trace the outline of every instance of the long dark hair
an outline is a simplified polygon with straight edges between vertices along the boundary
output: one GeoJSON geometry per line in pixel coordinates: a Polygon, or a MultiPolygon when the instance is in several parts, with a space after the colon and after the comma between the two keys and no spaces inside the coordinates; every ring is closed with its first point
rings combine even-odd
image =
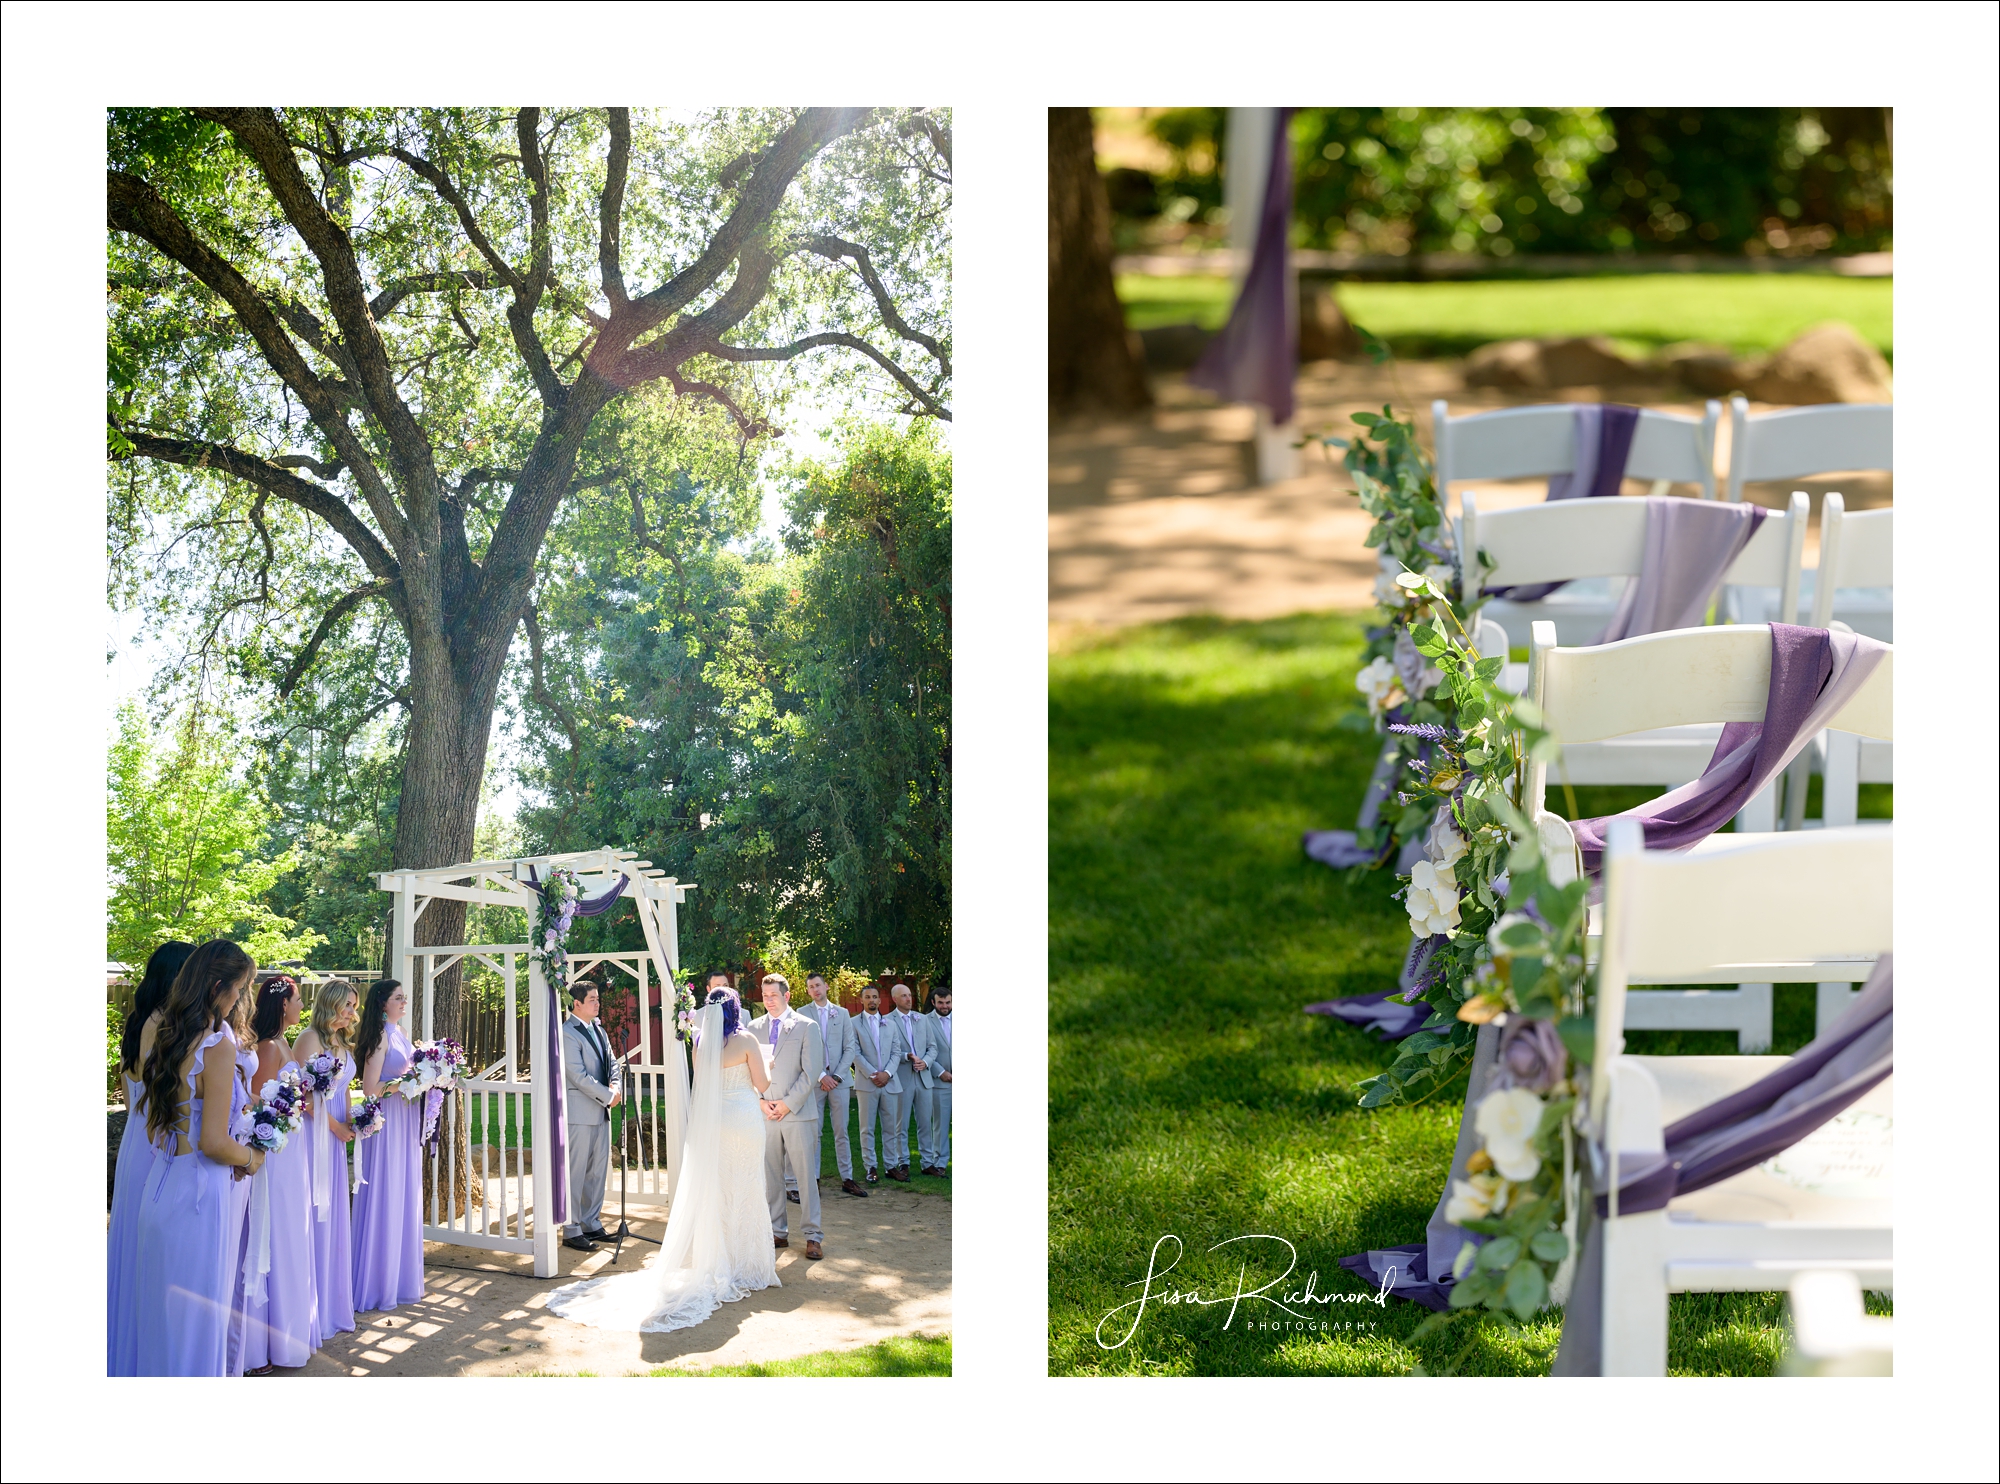
{"type": "Polygon", "coordinates": [[[722,1008],[723,1034],[725,1041],[737,1033],[740,1022],[740,1008],[735,992],[726,988],[719,988],[709,992],[705,1004],[720,1004],[722,1008]]]}
{"type": "Polygon", "coordinates": [[[175,1126],[180,1114],[183,1063],[208,1033],[224,1022],[217,1002],[223,991],[233,986],[242,989],[255,974],[256,963],[240,945],[227,940],[212,940],[194,949],[174,979],[161,1011],[161,1021],[141,1076],[147,1101],[147,1131],[156,1140],[175,1126]]]}
{"type": "Polygon", "coordinates": [[[120,1046],[120,1071],[136,1071],[144,1024],[165,1002],[174,980],[195,948],[194,944],[171,939],[157,947],[150,956],[124,1024],[120,1046]]]}
{"type": "Polygon", "coordinates": [[[356,1038],[355,1053],[357,1071],[363,1068],[384,1039],[386,1026],[386,1000],[400,987],[400,980],[384,979],[372,983],[366,998],[356,1038]]]}
{"type": "Polygon", "coordinates": [[[254,1041],[259,1042],[281,1036],[283,1029],[285,1006],[293,993],[299,992],[297,981],[290,976],[280,974],[268,979],[259,987],[251,1019],[251,1034],[254,1041]]]}

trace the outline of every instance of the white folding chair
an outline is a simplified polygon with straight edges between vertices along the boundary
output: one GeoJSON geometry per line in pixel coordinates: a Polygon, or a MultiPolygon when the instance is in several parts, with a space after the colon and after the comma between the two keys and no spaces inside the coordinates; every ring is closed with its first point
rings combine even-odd
{"type": "MultiPolygon", "coordinates": [[[[1448,502],[1451,483],[1471,479],[1501,480],[1551,476],[1571,472],[1574,466],[1574,404],[1551,404],[1452,417],[1444,399],[1432,403],[1438,494],[1448,502]]],[[[1720,403],[1710,401],[1701,420],[1642,408],[1627,459],[1626,477],[1651,481],[1653,494],[1665,494],[1671,483],[1696,483],[1705,498],[1715,498],[1714,436],[1720,420],[1720,403]]],[[[1538,603],[1518,604],[1496,599],[1488,614],[1506,630],[1511,644],[1526,645],[1531,621],[1542,616],[1555,620],[1564,637],[1580,643],[1601,630],[1617,603],[1617,584],[1593,579],[1570,585],[1538,603]]],[[[1611,574],[1588,574],[1594,579],[1611,574]]]]}
{"type": "MultiPolygon", "coordinates": [[[[1779,1057],[1637,1057],[1621,1055],[1632,1004],[1629,983],[1779,972],[1835,953],[1871,961],[1892,948],[1892,831],[1879,826],[1723,839],[1719,848],[1688,853],[1646,852],[1636,820],[1614,825],[1607,840],[1603,945],[1598,977],[1591,1111],[1614,1161],[1612,1189],[1619,1164],[1664,1151],[1663,1131],[1672,1121],[1745,1087],[1784,1064],[1779,1057]]],[[[1652,1211],[1622,1215],[1614,1204],[1602,1227],[1599,1354],[1602,1375],[1665,1375],[1670,1292],[1782,1291],[1804,1273],[1846,1271],[1865,1289],[1893,1289],[1892,1200],[1886,1173],[1830,1190],[1767,1162],[1652,1211]]],[[[1845,1137],[1876,1150],[1886,1171],[1893,1114],[1891,1078],[1843,1114],[1845,1137]]]]}
{"type": "MultiPolygon", "coordinates": [[[[1836,404],[1789,409],[1758,416],[1750,415],[1746,398],[1735,396],[1730,405],[1732,443],[1726,485],[1726,499],[1739,502],[1745,482],[1799,478],[1840,471],[1892,471],[1892,404],[1836,404]]],[[[1871,590],[1846,594],[1837,613],[1829,610],[1825,617],[1839,617],[1857,632],[1892,643],[1891,609],[1884,582],[1850,584],[1871,590]]],[[[1735,621],[1793,621],[1789,606],[1771,612],[1772,591],[1750,591],[1747,585],[1726,591],[1726,613],[1735,621]]],[[[1809,579],[1808,591],[1817,592],[1815,579],[1809,579]]],[[[1813,621],[1824,628],[1824,618],[1813,621]]]]}
{"type": "MultiPolygon", "coordinates": [[[[1569,755],[1583,744],[1619,740],[1600,757],[1617,759],[1619,772],[1682,783],[1697,777],[1711,756],[1724,723],[1762,720],[1769,689],[1771,650],[1769,626],[1749,625],[1676,630],[1600,646],[1558,647],[1551,623],[1536,623],[1528,693],[1569,755]],[[1674,733],[1699,726],[1706,729],[1706,750],[1687,772],[1689,749],[1674,733]]],[[[1866,977],[1866,968],[1842,961],[1778,981],[1700,979],[1656,982],[1736,985],[1733,990],[1656,990],[1632,997],[1629,1023],[1635,1028],[1735,1030],[1742,1052],[1762,1051],[1770,1045],[1773,984],[1824,981],[1841,989],[1866,977]]],[[[1834,719],[1842,731],[1887,739],[1892,737],[1893,653],[1834,719]]],[[[1737,816],[1738,836],[1712,836],[1695,848],[1698,853],[1776,826],[1767,801],[1753,818],[1748,807],[1737,816]]],[[[1531,819],[1546,816],[1548,764],[1530,765],[1525,802],[1531,819]]]]}
{"type": "MultiPolygon", "coordinates": [[[[1637,575],[1643,564],[1647,517],[1643,501],[1610,499],[1565,501],[1482,514],[1475,493],[1466,493],[1458,529],[1460,560],[1467,566],[1481,553],[1494,564],[1484,583],[1493,587],[1599,575],[1637,575]]],[[[1656,730],[1611,741],[1566,743],[1558,777],[1568,784],[1677,786],[1698,777],[1712,755],[1720,726],[1692,726],[1656,730]]],[[[1796,602],[1807,522],[1807,500],[1798,495],[1782,517],[1768,518],[1730,568],[1723,581],[1773,582],[1796,602]]],[[[1740,830],[1777,828],[1777,793],[1775,783],[1747,805],[1736,821],[1740,830]]],[[[1531,634],[1550,624],[1556,639],[1579,645],[1591,645],[1602,623],[1586,633],[1563,634],[1561,622],[1544,618],[1531,625],[1531,634]]],[[[1502,671],[1501,685],[1518,693],[1528,686],[1527,666],[1511,664],[1502,671]]]]}

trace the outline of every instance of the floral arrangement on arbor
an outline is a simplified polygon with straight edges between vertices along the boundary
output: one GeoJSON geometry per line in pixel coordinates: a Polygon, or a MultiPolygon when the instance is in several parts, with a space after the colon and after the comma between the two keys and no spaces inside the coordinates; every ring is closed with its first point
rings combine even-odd
{"type": "Polygon", "coordinates": [[[572,869],[558,867],[551,871],[547,881],[534,888],[538,903],[531,928],[529,956],[542,964],[546,981],[558,1000],[568,985],[568,963],[565,945],[581,899],[580,880],[572,869]]]}
{"type": "Polygon", "coordinates": [[[696,1012],[696,1005],[693,985],[691,980],[681,985],[677,992],[675,1002],[675,1033],[680,1040],[691,1045],[694,1040],[696,1012]]]}

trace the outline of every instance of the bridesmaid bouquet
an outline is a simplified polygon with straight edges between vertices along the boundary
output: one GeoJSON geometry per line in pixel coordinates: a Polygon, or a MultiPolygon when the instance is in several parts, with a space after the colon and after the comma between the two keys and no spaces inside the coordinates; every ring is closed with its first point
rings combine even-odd
{"type": "Polygon", "coordinates": [[[340,1058],[332,1052],[322,1051],[310,1058],[303,1064],[302,1077],[305,1087],[315,1096],[327,1096],[333,1091],[340,1058]]]}
{"type": "Polygon", "coordinates": [[[379,1131],[385,1122],[384,1101],[382,1097],[364,1097],[352,1104],[350,1121],[356,1140],[360,1140],[379,1131]]]}
{"type": "Polygon", "coordinates": [[[427,1148],[434,1148],[445,1092],[455,1087],[468,1062],[463,1047],[454,1038],[444,1037],[415,1044],[410,1068],[392,1085],[409,1101],[423,1100],[424,1106],[422,1139],[427,1148]]]}
{"type": "Polygon", "coordinates": [[[305,1089],[301,1075],[295,1065],[286,1065],[275,1079],[266,1082],[260,1091],[258,1104],[252,1111],[250,1127],[242,1142],[268,1154],[283,1149],[290,1135],[302,1126],[305,1089]]]}

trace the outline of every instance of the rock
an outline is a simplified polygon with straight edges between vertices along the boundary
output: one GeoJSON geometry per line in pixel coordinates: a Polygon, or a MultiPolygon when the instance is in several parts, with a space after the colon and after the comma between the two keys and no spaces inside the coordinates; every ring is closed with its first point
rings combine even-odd
{"type": "Polygon", "coordinates": [[[1654,379],[1648,369],[1625,359],[1602,337],[1540,340],[1526,339],[1490,343],[1475,350],[1467,361],[1463,379],[1468,387],[1481,386],[1512,390],[1536,390],[1640,382],[1654,379]]]}
{"type": "Polygon", "coordinates": [[[1892,400],[1891,370],[1882,355],[1850,326],[1838,321],[1813,326],[1755,367],[1744,390],[1751,399],[1771,403],[1802,405],[1830,403],[1885,403],[1892,400]]]}
{"type": "Polygon", "coordinates": [[[1302,362],[1346,358],[1362,352],[1362,342],[1330,290],[1301,283],[1299,304],[1299,357],[1302,362]]]}
{"type": "Polygon", "coordinates": [[[1727,347],[1690,342],[1681,342],[1666,347],[1660,352],[1656,364],[1690,390],[1709,396],[1723,396],[1742,390],[1753,373],[1752,368],[1736,360],[1727,347]]]}
{"type": "Polygon", "coordinates": [[[1142,347],[1144,363],[1148,370],[1163,371],[1186,370],[1194,365],[1212,338],[1212,332],[1190,322],[1164,325],[1138,331],[1137,335],[1142,347]]]}

